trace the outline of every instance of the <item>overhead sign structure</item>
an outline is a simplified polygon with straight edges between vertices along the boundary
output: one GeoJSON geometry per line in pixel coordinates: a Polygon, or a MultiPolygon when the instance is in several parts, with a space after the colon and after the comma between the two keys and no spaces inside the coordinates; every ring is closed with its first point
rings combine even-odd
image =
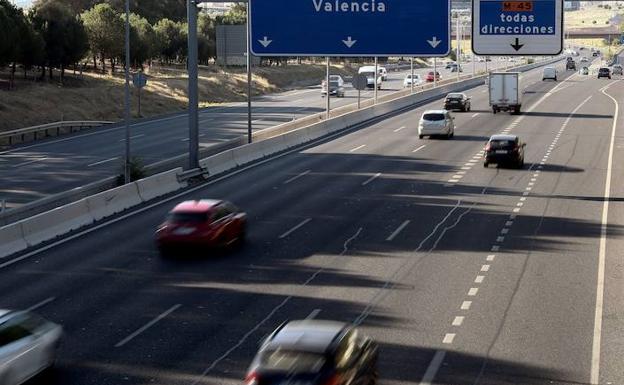
{"type": "Polygon", "coordinates": [[[368,56],[447,56],[450,50],[450,0],[250,0],[251,51],[255,56],[335,56],[339,57],[368,56]]]}
{"type": "Polygon", "coordinates": [[[506,56],[515,55],[525,56],[540,55],[559,55],[563,49],[563,0],[542,0],[520,1],[486,0],[473,0],[473,10],[472,47],[475,54],[480,55],[502,55],[506,56]]]}

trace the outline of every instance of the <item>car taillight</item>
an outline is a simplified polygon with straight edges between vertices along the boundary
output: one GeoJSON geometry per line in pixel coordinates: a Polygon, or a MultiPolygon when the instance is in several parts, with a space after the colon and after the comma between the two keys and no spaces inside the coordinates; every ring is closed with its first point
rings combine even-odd
{"type": "Polygon", "coordinates": [[[491,150],[491,145],[489,144],[488,143],[485,147],[485,151],[488,152],[491,150]]]}
{"type": "Polygon", "coordinates": [[[520,146],[515,146],[512,151],[515,152],[519,152],[520,150],[520,146]]]}
{"type": "Polygon", "coordinates": [[[258,373],[254,372],[252,372],[248,374],[245,379],[245,385],[258,385],[260,380],[258,373]]]}
{"type": "Polygon", "coordinates": [[[334,374],[323,383],[323,385],[340,385],[341,383],[341,378],[338,374],[334,374]]]}

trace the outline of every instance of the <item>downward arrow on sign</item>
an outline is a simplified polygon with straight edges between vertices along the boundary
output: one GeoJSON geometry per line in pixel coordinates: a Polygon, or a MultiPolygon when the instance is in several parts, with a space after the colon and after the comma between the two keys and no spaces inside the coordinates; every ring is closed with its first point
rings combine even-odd
{"type": "Polygon", "coordinates": [[[352,40],[352,38],[350,35],[347,40],[343,40],[343,43],[349,48],[350,48],[358,41],[356,40],[352,40]]]}
{"type": "Polygon", "coordinates": [[[516,50],[514,51],[518,51],[525,45],[519,43],[519,38],[515,38],[515,44],[511,44],[511,46],[516,50]]]}
{"type": "Polygon", "coordinates": [[[272,43],[272,40],[268,40],[267,35],[266,37],[265,35],[263,40],[258,40],[262,45],[262,46],[266,48],[267,47],[272,43]]]}

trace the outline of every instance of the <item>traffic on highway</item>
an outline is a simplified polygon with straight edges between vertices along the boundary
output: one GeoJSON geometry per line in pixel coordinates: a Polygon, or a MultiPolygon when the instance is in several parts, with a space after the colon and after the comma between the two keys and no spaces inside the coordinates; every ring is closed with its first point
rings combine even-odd
{"type": "MultiPolygon", "coordinates": [[[[383,50],[365,33],[334,39],[344,26],[328,26],[311,45],[291,45],[305,37],[293,32],[290,40],[266,18],[272,12],[303,11],[287,23],[326,23],[350,17],[352,29],[375,17],[400,25],[368,28],[390,38],[403,29],[401,13],[416,18],[428,5],[376,0],[335,1],[251,0],[244,8],[248,23],[249,52],[259,57],[293,57],[297,54],[326,58],[326,74],[313,85],[252,97],[248,101],[188,111],[10,145],[0,152],[1,198],[12,205],[0,212],[0,385],[389,385],[624,384],[622,329],[624,322],[624,206],[620,205],[624,192],[624,122],[621,115],[624,50],[613,53],[563,39],[561,2],[475,0],[468,12],[446,2],[432,5],[429,23],[448,23],[447,35],[428,37],[429,31],[415,31],[425,38],[413,47],[396,41],[383,50]],[[451,22],[461,23],[460,14],[473,22],[473,54],[463,55],[458,43],[451,58],[451,22]],[[133,152],[148,166],[138,176],[118,172],[130,138],[133,152]],[[347,75],[331,69],[330,60],[365,58],[347,75]],[[112,186],[93,188],[107,178],[115,179],[112,186]],[[193,164],[193,142],[201,157],[193,164]],[[422,60],[398,60],[401,54],[422,60]],[[255,131],[245,140],[250,122],[255,131]],[[384,54],[397,60],[377,61],[384,54]]],[[[189,91],[193,80],[193,43],[189,43],[189,91]]],[[[190,29],[198,5],[189,1],[190,29]]],[[[0,0],[0,10],[17,8],[0,0]]]]}

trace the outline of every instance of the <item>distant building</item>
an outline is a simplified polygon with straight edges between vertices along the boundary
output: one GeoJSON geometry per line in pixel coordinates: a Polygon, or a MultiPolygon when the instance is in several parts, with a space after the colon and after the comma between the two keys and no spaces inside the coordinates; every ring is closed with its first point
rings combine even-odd
{"type": "Polygon", "coordinates": [[[235,3],[233,2],[205,2],[198,5],[202,12],[210,14],[224,14],[228,12],[235,3]]]}
{"type": "Polygon", "coordinates": [[[564,10],[567,11],[576,11],[581,9],[581,2],[579,1],[565,1],[564,4],[564,10]]]}

